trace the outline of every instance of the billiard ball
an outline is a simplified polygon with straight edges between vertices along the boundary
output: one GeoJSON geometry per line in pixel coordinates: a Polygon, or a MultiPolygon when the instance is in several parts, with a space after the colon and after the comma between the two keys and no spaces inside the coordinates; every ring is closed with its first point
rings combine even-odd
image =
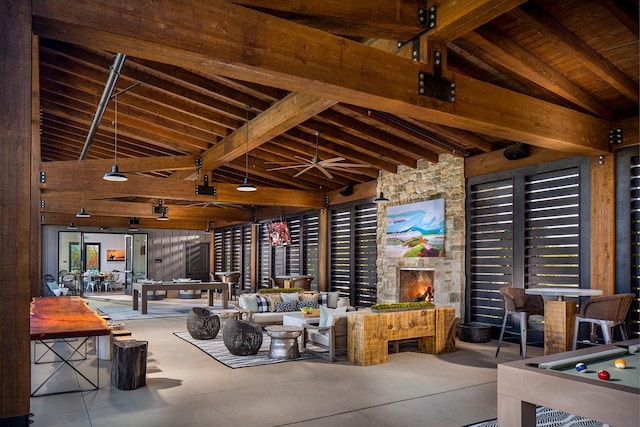
{"type": "Polygon", "coordinates": [[[616,368],[621,369],[625,369],[626,367],[626,362],[622,359],[616,359],[613,363],[616,368]]]}
{"type": "Polygon", "coordinates": [[[597,374],[599,379],[604,380],[609,380],[610,378],[610,374],[605,370],[599,370],[597,374]]]}
{"type": "Polygon", "coordinates": [[[586,372],[587,368],[586,364],[581,362],[576,364],[575,368],[578,373],[582,373],[586,372]]]}

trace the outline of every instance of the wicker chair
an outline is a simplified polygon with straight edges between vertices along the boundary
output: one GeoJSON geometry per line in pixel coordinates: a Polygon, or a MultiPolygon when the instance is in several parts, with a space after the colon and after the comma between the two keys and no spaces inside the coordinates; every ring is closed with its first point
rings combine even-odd
{"type": "Polygon", "coordinates": [[[616,295],[598,296],[592,297],[585,301],[581,308],[580,313],[575,319],[574,333],[572,350],[576,350],[580,323],[591,323],[590,342],[595,342],[595,327],[600,326],[605,344],[610,344],[613,342],[612,333],[615,326],[619,327],[623,340],[627,339],[625,327],[625,318],[635,295],[630,293],[616,295]]]}
{"type": "Polygon", "coordinates": [[[544,301],[540,295],[526,295],[524,288],[503,287],[498,291],[503,295],[505,306],[505,312],[496,352],[496,357],[498,356],[501,346],[506,327],[508,316],[518,316],[520,325],[520,354],[522,358],[526,358],[527,332],[531,317],[535,315],[537,322],[532,322],[532,326],[539,325],[543,325],[544,305],[544,301]]]}
{"type": "Polygon", "coordinates": [[[291,285],[292,288],[302,288],[306,291],[310,291],[311,289],[311,284],[313,280],[313,277],[306,276],[302,276],[296,278],[292,280],[291,285]]]}

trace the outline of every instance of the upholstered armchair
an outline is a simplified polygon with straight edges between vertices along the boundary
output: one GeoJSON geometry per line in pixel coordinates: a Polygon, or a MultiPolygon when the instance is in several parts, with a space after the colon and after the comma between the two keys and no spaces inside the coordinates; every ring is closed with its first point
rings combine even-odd
{"type": "Polygon", "coordinates": [[[342,350],[347,351],[348,321],[348,315],[346,311],[346,307],[340,308],[334,310],[321,306],[321,318],[318,325],[312,324],[304,325],[303,337],[301,346],[304,351],[310,351],[322,358],[331,362],[336,362],[336,352],[342,350]],[[316,351],[312,348],[308,348],[308,345],[320,348],[327,351],[316,351]],[[325,313],[326,319],[323,316],[325,313]]]}

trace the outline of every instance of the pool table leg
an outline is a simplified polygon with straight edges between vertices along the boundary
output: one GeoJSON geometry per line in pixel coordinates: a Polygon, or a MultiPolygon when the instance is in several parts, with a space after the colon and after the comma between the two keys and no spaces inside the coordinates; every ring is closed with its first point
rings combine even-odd
{"type": "Polygon", "coordinates": [[[528,427],[536,427],[536,405],[532,404],[510,396],[502,395],[498,394],[497,410],[498,410],[497,418],[499,426],[528,427]]]}

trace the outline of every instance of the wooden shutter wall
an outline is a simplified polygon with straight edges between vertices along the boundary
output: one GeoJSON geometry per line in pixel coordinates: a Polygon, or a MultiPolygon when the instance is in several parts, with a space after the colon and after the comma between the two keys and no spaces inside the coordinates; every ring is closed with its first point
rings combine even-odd
{"type": "Polygon", "coordinates": [[[585,158],[574,158],[555,162],[471,178],[467,182],[467,195],[466,208],[467,220],[466,255],[467,299],[466,306],[467,320],[500,325],[504,314],[504,302],[498,291],[503,286],[525,287],[532,286],[546,286],[589,287],[589,200],[588,189],[590,160],[585,158]]]}
{"type": "Polygon", "coordinates": [[[352,305],[359,306],[369,306],[377,302],[377,274],[376,270],[377,258],[377,239],[376,235],[377,223],[377,206],[371,203],[361,205],[355,204],[333,207],[330,212],[330,243],[329,247],[330,271],[330,290],[339,291],[341,296],[349,296],[352,305]]]}

